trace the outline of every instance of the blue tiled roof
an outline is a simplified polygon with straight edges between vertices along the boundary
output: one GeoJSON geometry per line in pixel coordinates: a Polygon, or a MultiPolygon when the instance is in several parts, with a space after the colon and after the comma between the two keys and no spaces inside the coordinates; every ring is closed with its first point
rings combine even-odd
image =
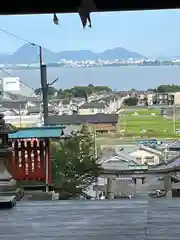
{"type": "Polygon", "coordinates": [[[26,128],[22,128],[20,129],[16,132],[8,135],[10,139],[14,139],[29,138],[57,138],[61,136],[63,131],[64,127],[60,126],[59,127],[55,126],[57,127],[50,126],[52,127],[46,126],[48,127],[44,127],[26,128]]]}

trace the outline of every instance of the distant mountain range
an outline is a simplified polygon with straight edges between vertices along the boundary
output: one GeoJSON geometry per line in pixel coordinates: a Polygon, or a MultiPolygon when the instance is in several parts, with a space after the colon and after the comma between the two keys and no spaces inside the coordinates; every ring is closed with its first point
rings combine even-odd
{"type": "MultiPolygon", "coordinates": [[[[71,60],[76,61],[91,60],[95,60],[99,58],[103,60],[124,59],[132,58],[135,59],[143,59],[141,58],[145,57],[138,53],[130,51],[126,49],[121,47],[116,47],[118,48],[109,49],[100,53],[96,53],[92,51],[87,50],[73,51],[63,51],[55,53],[45,48],[42,48],[43,56],[43,61],[47,63],[57,62],[63,59],[71,60]]],[[[6,54],[0,54],[0,64],[25,64],[38,63],[39,61],[39,55],[38,51],[39,51],[38,47],[35,47],[28,44],[25,44],[17,50],[17,51],[10,55],[6,54]]]]}

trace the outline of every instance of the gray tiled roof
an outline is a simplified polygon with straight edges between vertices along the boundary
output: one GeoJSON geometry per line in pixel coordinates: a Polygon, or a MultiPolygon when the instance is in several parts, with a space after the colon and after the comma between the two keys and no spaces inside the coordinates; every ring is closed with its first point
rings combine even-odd
{"type": "MultiPolygon", "coordinates": [[[[34,113],[40,113],[41,109],[40,104],[36,104],[38,105],[30,107],[27,109],[29,114],[30,112],[31,114],[34,113]]],[[[49,106],[48,108],[48,112],[51,113],[55,112],[54,107],[53,106],[49,106]]],[[[42,108],[42,113],[43,111],[43,106],[42,108]]]]}
{"type": "Polygon", "coordinates": [[[180,166],[180,158],[175,159],[173,162],[168,163],[167,161],[167,164],[164,164],[160,166],[156,167],[156,169],[165,169],[174,167],[179,166],[180,166]]]}
{"type": "Polygon", "coordinates": [[[90,103],[84,104],[79,108],[82,109],[104,109],[105,108],[105,104],[101,102],[102,103],[90,103]]]}
{"type": "Polygon", "coordinates": [[[4,108],[11,109],[15,109],[17,110],[24,109],[26,105],[26,101],[18,101],[6,100],[2,100],[1,102],[0,100],[0,105],[4,107],[4,108]]]}
{"type": "Polygon", "coordinates": [[[101,124],[109,123],[116,124],[118,121],[118,117],[120,117],[116,114],[96,114],[94,115],[65,115],[49,116],[48,119],[48,124],[52,125],[67,124],[77,124],[94,123],[103,123],[101,124]]]}
{"type": "MultiPolygon", "coordinates": [[[[0,232],[1,240],[50,240],[110,240],[108,239],[117,240],[126,240],[130,239],[137,240],[145,239],[145,228],[147,224],[147,215],[145,210],[148,208],[147,199],[143,200],[119,201],[93,201],[42,201],[37,202],[29,201],[20,201],[14,209],[7,211],[1,211],[0,226],[0,232]]],[[[173,215],[170,211],[171,220],[166,227],[170,228],[169,226],[174,216],[179,227],[179,221],[177,222],[179,211],[173,211],[173,215]]],[[[162,232],[162,226],[160,221],[160,232],[162,232]]],[[[164,236],[167,236],[163,234],[162,239],[165,240],[164,236]]],[[[170,237],[167,239],[175,239],[170,237]]]]}
{"type": "Polygon", "coordinates": [[[177,142],[173,142],[173,143],[168,145],[168,148],[172,148],[170,149],[176,148],[180,148],[180,141],[175,141],[177,142]]]}

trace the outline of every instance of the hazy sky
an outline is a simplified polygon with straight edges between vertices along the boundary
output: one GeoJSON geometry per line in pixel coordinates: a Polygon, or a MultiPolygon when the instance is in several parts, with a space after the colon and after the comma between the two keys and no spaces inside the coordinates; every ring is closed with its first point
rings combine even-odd
{"type": "MultiPolygon", "coordinates": [[[[0,28],[8,31],[41,45],[54,51],[69,50],[84,50],[82,49],[92,50],[98,52],[103,50],[120,46],[147,56],[155,56],[180,55],[180,32],[179,28],[180,22],[180,10],[171,10],[169,11],[154,11],[101,13],[92,14],[92,29],[87,28],[85,31],[82,27],[78,14],[59,14],[60,22],[60,26],[57,26],[52,23],[52,15],[40,15],[18,16],[0,16],[0,28]]],[[[10,53],[16,51],[23,43],[23,42],[0,32],[0,37],[1,41],[0,50],[1,53],[10,53]]]]}

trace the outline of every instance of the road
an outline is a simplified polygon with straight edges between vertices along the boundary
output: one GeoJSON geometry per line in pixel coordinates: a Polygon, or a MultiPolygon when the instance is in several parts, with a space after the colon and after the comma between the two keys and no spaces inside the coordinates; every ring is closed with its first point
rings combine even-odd
{"type": "MultiPolygon", "coordinates": [[[[104,136],[105,137],[99,137],[99,135],[96,139],[97,143],[97,145],[135,145],[137,140],[139,139],[127,138],[119,138],[115,137],[117,138],[108,137],[104,136]]],[[[175,139],[170,139],[171,138],[167,139],[156,139],[158,140],[162,140],[163,143],[167,144],[171,143],[175,141],[175,139]]],[[[144,138],[142,139],[146,140],[149,138],[144,138]]]]}
{"type": "Polygon", "coordinates": [[[69,201],[47,202],[19,202],[15,208],[7,211],[1,211],[0,224],[0,239],[3,240],[110,240],[108,239],[117,240],[180,240],[180,227],[179,229],[180,221],[180,200],[168,200],[150,199],[149,202],[146,198],[141,200],[100,201],[69,201]]]}

